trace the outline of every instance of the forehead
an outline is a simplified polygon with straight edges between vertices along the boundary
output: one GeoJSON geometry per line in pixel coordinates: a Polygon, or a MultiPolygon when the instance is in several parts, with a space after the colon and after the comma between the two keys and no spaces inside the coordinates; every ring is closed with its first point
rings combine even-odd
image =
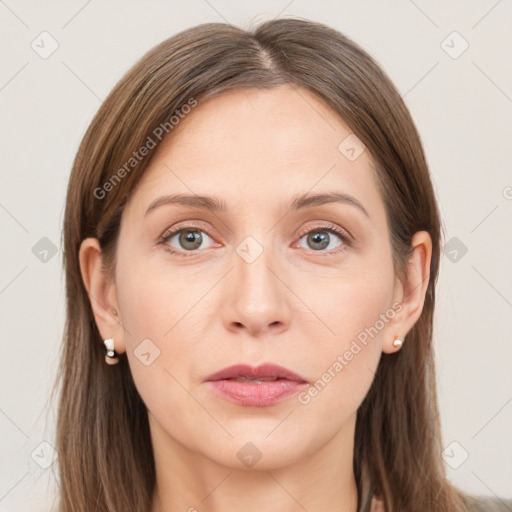
{"type": "Polygon", "coordinates": [[[284,201],[289,197],[309,191],[320,192],[333,189],[356,196],[371,209],[383,209],[374,173],[371,156],[365,150],[356,160],[350,160],[340,148],[340,143],[353,137],[352,131],[337,114],[315,95],[307,90],[296,86],[283,85],[269,90],[248,89],[224,93],[201,102],[174,127],[172,131],[157,149],[128,206],[142,215],[152,200],[164,193],[212,194],[224,198],[227,204],[238,209],[248,206],[263,207],[273,200],[284,201]]]}

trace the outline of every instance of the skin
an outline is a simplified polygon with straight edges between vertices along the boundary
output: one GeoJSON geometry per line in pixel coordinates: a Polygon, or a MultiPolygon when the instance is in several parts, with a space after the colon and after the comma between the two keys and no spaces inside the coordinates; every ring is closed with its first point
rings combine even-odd
{"type": "MultiPolygon", "coordinates": [[[[357,511],[357,492],[352,466],[356,411],[368,392],[382,353],[399,351],[392,344],[395,334],[403,338],[420,317],[427,287],[432,243],[427,232],[416,232],[407,278],[401,281],[394,274],[385,209],[367,150],[351,162],[337,147],[352,130],[312,93],[285,85],[268,91],[252,90],[230,92],[200,103],[172,132],[172,137],[157,149],[150,166],[129,201],[122,218],[114,277],[100,271],[101,255],[97,239],[84,239],[80,251],[80,265],[101,337],[114,339],[117,353],[126,353],[138,390],[147,407],[157,471],[157,484],[152,511],[296,511],[300,510],[357,511]],[[271,361],[297,372],[312,386],[362,332],[396,304],[402,307],[318,394],[305,405],[294,395],[271,407],[241,406],[214,395],[203,380],[212,373],[241,361],[254,366],[271,361]],[[212,212],[181,205],[163,205],[144,215],[151,202],[162,195],[179,193],[217,196],[226,202],[226,212],[212,212]],[[295,194],[337,191],[352,195],[364,206],[369,216],[348,203],[331,203],[293,211],[288,207],[295,194]],[[191,230],[200,230],[204,242],[190,255],[192,244],[176,235],[166,244],[186,256],[170,254],[159,240],[171,227],[186,228],[187,221],[194,221],[191,230]],[[320,223],[344,229],[354,237],[350,245],[321,227],[330,244],[321,249],[307,235],[320,223]],[[133,353],[144,338],[151,341],[161,354],[147,367],[133,353]],[[236,252],[248,235],[261,245],[262,253],[250,264],[236,252]],[[262,455],[259,461],[249,468],[236,455],[250,441],[262,455]]],[[[254,242],[248,252],[257,255],[254,242]]]]}

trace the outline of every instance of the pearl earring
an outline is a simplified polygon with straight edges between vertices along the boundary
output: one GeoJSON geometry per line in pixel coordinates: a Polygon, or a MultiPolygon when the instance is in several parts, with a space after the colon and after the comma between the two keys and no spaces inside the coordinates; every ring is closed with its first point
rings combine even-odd
{"type": "Polygon", "coordinates": [[[393,346],[399,348],[402,346],[403,342],[403,340],[397,336],[396,335],[393,342],[393,346]]]}
{"type": "Polygon", "coordinates": [[[108,339],[103,341],[107,351],[105,357],[105,362],[110,365],[114,365],[118,363],[119,361],[119,357],[118,359],[117,354],[114,349],[114,340],[112,339],[108,339]]]}

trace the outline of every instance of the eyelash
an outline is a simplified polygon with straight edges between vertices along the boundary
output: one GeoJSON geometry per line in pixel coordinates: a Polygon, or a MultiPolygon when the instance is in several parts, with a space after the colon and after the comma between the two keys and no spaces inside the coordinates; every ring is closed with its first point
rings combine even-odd
{"type": "MultiPolygon", "coordinates": [[[[325,231],[337,235],[343,243],[337,248],[328,252],[322,251],[317,251],[309,250],[309,254],[321,255],[324,254],[328,256],[340,254],[352,245],[352,237],[344,231],[329,224],[319,224],[314,227],[300,234],[299,240],[309,233],[316,231],[325,231]]],[[[165,231],[158,243],[164,246],[165,250],[174,255],[187,257],[196,255],[198,250],[190,251],[177,251],[166,244],[177,234],[183,231],[199,231],[205,233],[211,238],[214,239],[206,230],[199,226],[191,224],[188,224],[172,231],[165,231]]]]}

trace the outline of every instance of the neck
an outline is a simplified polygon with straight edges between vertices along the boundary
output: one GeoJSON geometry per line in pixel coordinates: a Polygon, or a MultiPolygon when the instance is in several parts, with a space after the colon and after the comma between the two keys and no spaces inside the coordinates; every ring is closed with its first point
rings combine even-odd
{"type": "Polygon", "coordinates": [[[243,470],[220,465],[196,451],[191,450],[171,438],[153,421],[151,430],[154,449],[157,480],[151,512],[213,512],[221,510],[225,512],[261,512],[299,512],[317,510],[324,512],[357,512],[357,488],[353,472],[353,446],[355,417],[325,445],[288,465],[277,467],[262,467],[243,470]]]}

